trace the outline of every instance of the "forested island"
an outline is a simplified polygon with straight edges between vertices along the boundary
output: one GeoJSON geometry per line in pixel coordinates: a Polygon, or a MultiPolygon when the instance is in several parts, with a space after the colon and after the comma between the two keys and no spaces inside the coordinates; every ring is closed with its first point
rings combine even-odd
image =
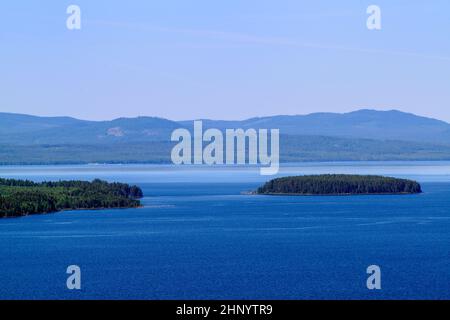
{"type": "Polygon", "coordinates": [[[52,213],[64,210],[92,209],[115,208],[132,208],[141,206],[139,199],[143,197],[142,191],[139,187],[121,183],[110,183],[97,179],[91,182],[83,181],[69,181],[47,182],[38,183],[26,180],[4,179],[0,179],[0,218],[11,217],[18,217],[36,214],[52,213]]]}
{"type": "Polygon", "coordinates": [[[349,175],[329,174],[327,175],[293,176],[274,179],[257,189],[256,194],[277,195],[357,195],[380,194],[414,194],[422,192],[420,184],[411,180],[379,176],[361,175],[349,175]]]}

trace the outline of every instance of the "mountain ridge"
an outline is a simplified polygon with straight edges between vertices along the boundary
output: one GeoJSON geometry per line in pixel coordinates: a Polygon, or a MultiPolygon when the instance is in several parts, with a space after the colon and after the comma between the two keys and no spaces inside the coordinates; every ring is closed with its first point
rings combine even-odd
{"type": "MultiPolygon", "coordinates": [[[[364,109],[346,113],[313,113],[308,115],[256,117],[243,120],[203,120],[204,131],[209,128],[226,129],[280,129],[280,156],[282,162],[310,161],[381,160],[450,160],[450,124],[440,120],[420,116],[395,110],[385,111],[364,109]]],[[[82,120],[70,117],[42,117],[22,114],[0,113],[0,164],[41,164],[86,163],[94,162],[105,163],[170,163],[170,152],[175,143],[169,140],[174,129],[183,128],[193,131],[193,120],[185,121],[174,121],[157,117],[142,117],[129,118],[123,117],[111,120],[98,121],[82,120]]]]}
{"type": "MultiPolygon", "coordinates": [[[[255,117],[243,120],[215,120],[203,119],[204,128],[216,128],[221,130],[238,128],[249,129],[280,129],[280,133],[290,135],[300,135],[327,136],[347,138],[361,138],[381,140],[395,140],[425,142],[450,145],[450,124],[444,121],[403,112],[396,110],[380,111],[369,109],[363,109],[345,113],[339,113],[321,112],[304,115],[281,115],[261,117],[255,117]]],[[[32,145],[37,144],[64,144],[130,142],[155,141],[168,141],[172,131],[178,128],[192,129],[193,120],[181,121],[175,121],[158,117],[143,116],[131,118],[123,117],[111,120],[94,121],[90,120],[82,120],[71,117],[44,117],[11,113],[0,113],[0,144],[32,145]]]]}
{"type": "Polygon", "coordinates": [[[207,121],[240,122],[244,122],[254,120],[282,117],[288,118],[297,117],[307,117],[319,115],[333,115],[346,116],[356,114],[397,114],[416,117],[441,122],[450,125],[450,122],[430,117],[420,115],[395,109],[385,110],[379,110],[367,108],[363,108],[347,112],[315,112],[304,114],[283,114],[268,116],[258,116],[237,120],[226,120],[206,118],[200,118],[184,120],[172,120],[167,118],[155,116],[143,116],[127,117],[123,116],[109,120],[93,120],[81,119],[70,116],[47,116],[27,114],[23,113],[5,112],[0,112],[0,120],[4,117],[17,117],[28,118],[51,119],[62,119],[79,121],[84,122],[98,123],[105,122],[110,122],[118,120],[135,119],[147,119],[145,118],[166,120],[179,123],[185,122],[189,122],[197,120],[207,121]]]}

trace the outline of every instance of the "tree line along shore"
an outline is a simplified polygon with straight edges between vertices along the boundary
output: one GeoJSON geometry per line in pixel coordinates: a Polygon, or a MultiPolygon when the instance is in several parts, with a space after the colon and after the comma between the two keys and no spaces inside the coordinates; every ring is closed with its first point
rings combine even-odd
{"type": "Polygon", "coordinates": [[[256,194],[280,195],[284,194],[291,195],[348,195],[379,194],[416,194],[422,192],[420,184],[415,181],[410,180],[379,176],[361,175],[347,175],[330,174],[326,175],[318,175],[296,176],[286,177],[274,179],[268,182],[261,187],[257,189],[256,194]]]}
{"type": "MultiPolygon", "coordinates": [[[[56,212],[64,210],[123,208],[135,208],[141,206],[140,200],[143,196],[142,190],[137,186],[120,183],[110,183],[97,179],[91,182],[83,181],[34,182],[28,180],[0,179],[0,218],[15,217],[56,212]]],[[[382,194],[416,194],[422,192],[420,184],[415,181],[381,176],[328,174],[324,175],[295,176],[272,179],[256,190],[253,194],[268,195],[359,195],[382,194]]]]}
{"type": "Polygon", "coordinates": [[[38,183],[26,180],[4,179],[0,179],[0,218],[11,217],[18,217],[36,214],[52,213],[64,210],[95,209],[118,208],[133,208],[141,206],[139,199],[143,197],[142,191],[139,187],[121,183],[110,183],[97,179],[91,182],[83,181],[70,181],[44,182],[38,183]]]}

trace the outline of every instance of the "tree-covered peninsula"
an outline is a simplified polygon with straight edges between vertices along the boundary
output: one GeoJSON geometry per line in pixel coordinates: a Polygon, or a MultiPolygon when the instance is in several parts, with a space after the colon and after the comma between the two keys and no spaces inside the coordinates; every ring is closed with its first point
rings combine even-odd
{"type": "Polygon", "coordinates": [[[351,195],[386,194],[414,194],[422,192],[420,184],[414,181],[410,180],[379,176],[347,175],[319,175],[297,176],[278,178],[268,182],[256,191],[257,194],[278,195],[351,195]]]}
{"type": "Polygon", "coordinates": [[[131,208],[140,206],[139,198],[143,196],[142,190],[139,187],[121,183],[109,183],[98,179],[91,182],[81,181],[70,181],[48,182],[37,183],[26,180],[0,179],[0,218],[11,217],[17,217],[36,214],[50,213],[65,210],[90,209],[117,208],[131,208]]]}

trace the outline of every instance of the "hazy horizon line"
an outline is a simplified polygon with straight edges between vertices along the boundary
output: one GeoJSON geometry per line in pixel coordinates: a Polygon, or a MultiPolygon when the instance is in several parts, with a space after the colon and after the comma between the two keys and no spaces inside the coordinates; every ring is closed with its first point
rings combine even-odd
{"type": "Polygon", "coordinates": [[[257,116],[239,119],[225,119],[201,118],[203,117],[189,119],[175,120],[160,116],[143,115],[129,116],[121,116],[109,119],[91,119],[79,118],[75,116],[65,115],[43,115],[24,113],[16,112],[0,111],[0,115],[4,114],[42,118],[68,118],[82,121],[93,122],[108,122],[123,119],[152,118],[162,119],[174,122],[201,121],[223,121],[228,122],[241,121],[245,121],[253,119],[260,119],[276,117],[285,117],[308,116],[318,114],[327,114],[344,115],[358,112],[367,111],[378,112],[382,113],[395,112],[412,115],[419,117],[431,119],[444,122],[450,124],[450,122],[437,118],[418,114],[411,112],[403,111],[400,109],[394,109],[384,110],[362,107],[350,111],[342,112],[320,111],[301,114],[300,113],[294,114],[280,114],[257,116]]]}

